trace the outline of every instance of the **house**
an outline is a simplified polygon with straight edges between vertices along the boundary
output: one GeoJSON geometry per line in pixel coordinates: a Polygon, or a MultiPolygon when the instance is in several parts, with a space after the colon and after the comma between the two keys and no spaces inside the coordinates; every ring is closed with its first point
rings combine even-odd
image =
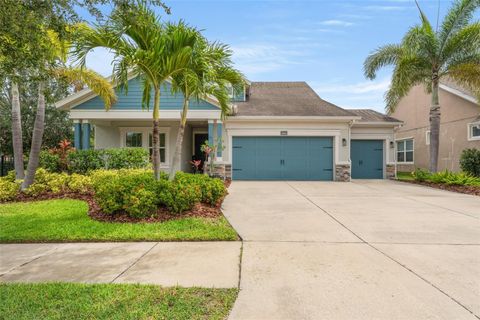
{"type": "MultiPolygon", "coordinates": [[[[471,92],[448,79],[444,79],[440,85],[439,96],[441,108],[440,140],[438,170],[460,171],[459,161],[462,150],[469,148],[480,148],[480,112],[479,103],[471,92]]],[[[425,92],[423,86],[416,86],[400,102],[395,111],[390,115],[405,122],[396,133],[396,153],[397,167],[399,171],[412,171],[416,168],[428,169],[429,165],[429,146],[430,142],[429,119],[429,110],[431,103],[431,95],[425,92]]]]}
{"type": "MultiPolygon", "coordinates": [[[[400,121],[371,110],[345,110],[320,98],[305,82],[252,82],[245,86],[243,92],[232,96],[232,114],[223,122],[217,101],[210,97],[197,101],[191,100],[182,153],[182,170],[191,171],[190,159],[201,157],[201,145],[207,140],[211,143],[217,142],[222,145],[217,151],[215,163],[217,174],[237,180],[324,180],[347,181],[351,178],[389,178],[395,176],[394,130],[401,125],[400,121]]],[[[152,148],[151,136],[152,116],[151,111],[141,109],[142,88],[139,79],[134,77],[129,80],[128,96],[117,88],[118,101],[109,111],[105,111],[102,100],[88,89],[80,91],[58,102],[57,107],[68,111],[75,124],[75,146],[79,149],[90,149],[90,131],[94,128],[94,148],[129,147],[152,148]]],[[[160,107],[161,128],[160,147],[162,169],[168,170],[173,156],[183,98],[182,94],[171,94],[170,85],[167,81],[162,87],[160,107]]]]}

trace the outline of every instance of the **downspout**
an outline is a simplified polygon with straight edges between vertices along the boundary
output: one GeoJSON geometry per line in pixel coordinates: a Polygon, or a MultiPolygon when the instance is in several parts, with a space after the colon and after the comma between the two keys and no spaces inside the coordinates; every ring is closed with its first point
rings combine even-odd
{"type": "Polygon", "coordinates": [[[352,170],[351,153],[351,128],[355,122],[355,120],[351,120],[349,123],[348,128],[348,142],[347,146],[348,148],[348,152],[349,158],[348,156],[349,165],[349,169],[350,181],[351,179],[352,170]]]}

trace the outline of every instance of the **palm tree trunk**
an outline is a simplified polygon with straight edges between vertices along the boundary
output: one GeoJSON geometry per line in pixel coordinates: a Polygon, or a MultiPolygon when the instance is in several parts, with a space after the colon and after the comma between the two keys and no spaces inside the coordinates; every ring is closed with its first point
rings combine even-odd
{"type": "Polygon", "coordinates": [[[429,170],[432,172],[437,172],[438,168],[439,141],[440,121],[440,112],[439,95],[438,97],[439,89],[439,82],[438,77],[434,79],[432,86],[432,96],[430,112],[430,165],[429,170]]]}
{"type": "Polygon", "coordinates": [[[177,171],[180,170],[181,160],[181,156],[182,146],[183,142],[188,110],[189,101],[186,97],[184,100],[183,109],[181,115],[180,126],[177,135],[175,150],[171,168],[169,175],[169,179],[171,182],[174,178],[177,171]]]}
{"type": "Polygon", "coordinates": [[[12,136],[13,146],[14,160],[14,164],[16,179],[23,179],[24,177],[23,149],[22,129],[21,120],[20,102],[18,85],[16,82],[12,82],[12,136]]]}
{"type": "Polygon", "coordinates": [[[153,163],[154,175],[156,180],[160,180],[160,163],[159,140],[159,115],[160,93],[160,89],[155,86],[154,93],[154,99],[153,122],[153,134],[152,138],[153,142],[153,163]]]}
{"type": "Polygon", "coordinates": [[[45,126],[45,103],[44,86],[44,82],[40,82],[38,88],[38,95],[37,110],[34,125],[32,137],[32,141],[29,158],[27,169],[26,176],[22,184],[22,190],[26,189],[34,182],[35,174],[37,168],[39,163],[39,156],[41,148],[43,135],[45,126]]]}

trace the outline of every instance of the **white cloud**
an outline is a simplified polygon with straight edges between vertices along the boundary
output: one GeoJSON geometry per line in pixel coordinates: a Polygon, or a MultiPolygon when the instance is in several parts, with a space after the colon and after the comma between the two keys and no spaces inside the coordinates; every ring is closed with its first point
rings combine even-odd
{"type": "Polygon", "coordinates": [[[364,7],[369,10],[384,11],[402,11],[406,9],[408,9],[408,7],[400,6],[392,6],[376,5],[373,5],[369,6],[364,7]]]}
{"type": "Polygon", "coordinates": [[[330,82],[328,83],[310,82],[310,84],[315,91],[323,98],[343,108],[371,108],[378,111],[383,112],[384,108],[383,96],[390,86],[390,81],[387,77],[378,81],[365,81],[349,84],[341,83],[338,81],[335,83],[330,82]]]}
{"type": "Polygon", "coordinates": [[[233,59],[236,63],[236,67],[243,71],[248,76],[264,73],[280,69],[288,65],[292,65],[302,63],[301,57],[306,57],[307,53],[303,51],[288,49],[283,48],[277,44],[258,43],[256,44],[247,44],[232,46],[233,54],[233,59]]]}
{"type": "Polygon", "coordinates": [[[327,20],[319,22],[321,25],[332,26],[339,26],[346,27],[354,25],[354,23],[342,20],[327,20]]]}

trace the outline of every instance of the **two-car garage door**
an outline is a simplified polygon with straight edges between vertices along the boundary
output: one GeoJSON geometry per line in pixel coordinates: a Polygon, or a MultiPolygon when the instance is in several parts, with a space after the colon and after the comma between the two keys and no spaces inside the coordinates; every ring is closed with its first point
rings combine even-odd
{"type": "Polygon", "coordinates": [[[333,180],[333,137],[276,137],[233,137],[232,164],[232,172],[234,180],[333,180]]]}

